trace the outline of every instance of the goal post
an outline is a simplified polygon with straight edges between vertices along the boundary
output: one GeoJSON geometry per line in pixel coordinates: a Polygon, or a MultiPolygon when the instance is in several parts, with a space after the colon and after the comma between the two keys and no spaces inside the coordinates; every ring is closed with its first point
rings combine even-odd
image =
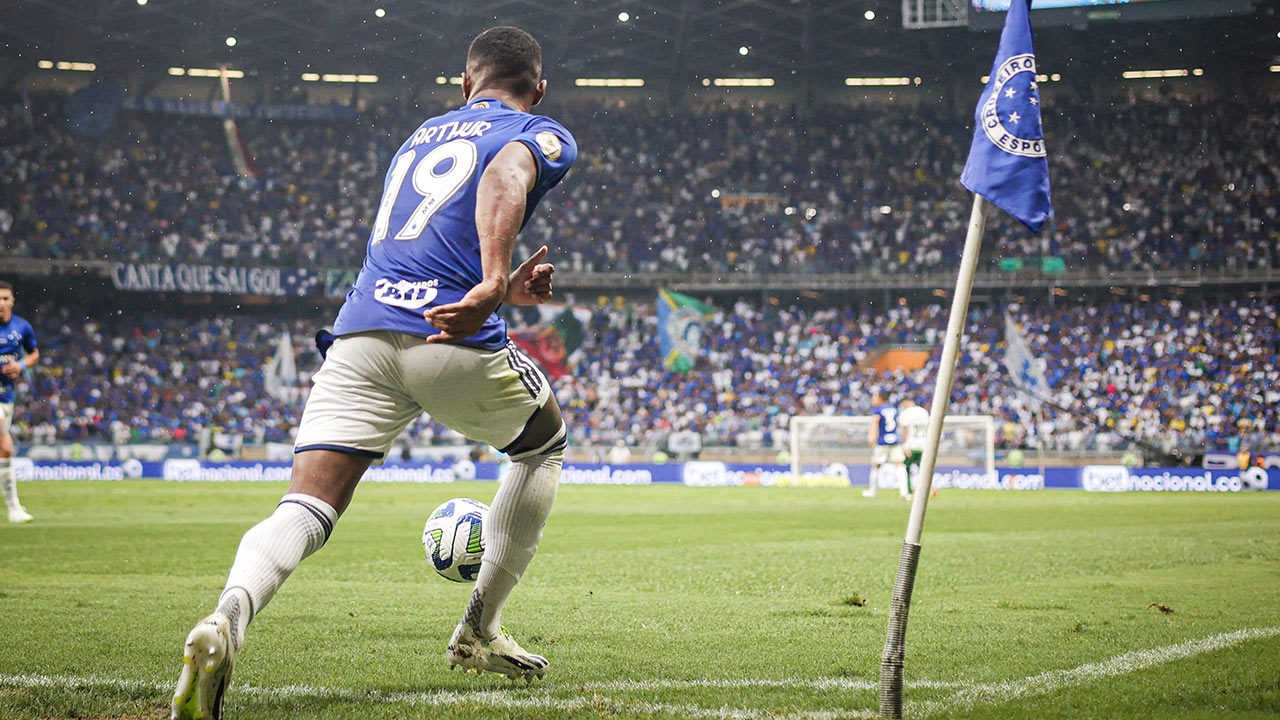
{"type": "MultiPolygon", "coordinates": [[[[790,470],[793,477],[847,477],[852,485],[866,485],[870,480],[868,469],[873,462],[874,444],[871,438],[876,416],[797,415],[789,420],[790,470]]],[[[995,477],[995,423],[992,415],[949,415],[944,419],[936,466],[939,474],[952,470],[995,477]]],[[[887,473],[880,481],[880,487],[895,487],[897,476],[887,473]]]]}

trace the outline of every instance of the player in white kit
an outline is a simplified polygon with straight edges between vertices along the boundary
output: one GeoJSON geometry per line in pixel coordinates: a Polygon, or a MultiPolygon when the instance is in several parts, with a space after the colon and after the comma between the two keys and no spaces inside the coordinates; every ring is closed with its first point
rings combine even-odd
{"type": "Polygon", "coordinates": [[[484,528],[486,548],[476,587],[444,654],[449,665],[530,679],[544,675],[548,660],[524,649],[500,628],[502,607],[535,553],[556,494],[565,444],[565,426],[549,385],[539,368],[507,341],[505,321],[495,313],[500,304],[533,305],[550,299],[553,267],[544,263],[545,246],[512,272],[510,267],[515,238],[541,198],[564,177],[578,152],[573,137],[558,122],[528,112],[545,94],[540,48],[532,36],[518,28],[500,27],[483,31],[470,45],[463,80],[464,106],[423,123],[392,157],[363,268],[337,319],[332,342],[305,408],[297,435],[291,485],[273,514],[245,534],[214,613],[197,624],[188,637],[171,713],[172,719],[216,718],[246,630],[298,564],[326,542],[368,465],[385,457],[397,435],[424,411],[454,430],[501,450],[513,465],[500,487],[484,528]]]}
{"type": "Polygon", "coordinates": [[[902,445],[905,452],[905,461],[906,471],[903,476],[901,494],[904,498],[911,499],[918,479],[921,462],[927,441],[928,426],[930,417],[927,409],[906,398],[901,404],[898,415],[898,423],[902,433],[902,445]]]}

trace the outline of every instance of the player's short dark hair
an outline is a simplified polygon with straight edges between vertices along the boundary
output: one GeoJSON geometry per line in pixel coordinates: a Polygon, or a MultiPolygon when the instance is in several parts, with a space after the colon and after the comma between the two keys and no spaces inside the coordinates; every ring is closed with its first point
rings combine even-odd
{"type": "Polygon", "coordinates": [[[466,65],[467,72],[484,87],[497,87],[519,95],[530,95],[541,81],[542,57],[540,45],[532,35],[518,27],[500,26],[482,31],[471,43],[467,54],[466,65]]]}
{"type": "Polygon", "coordinates": [[[14,286],[10,283],[6,281],[0,281],[0,290],[9,290],[12,294],[14,291],[14,286]]]}

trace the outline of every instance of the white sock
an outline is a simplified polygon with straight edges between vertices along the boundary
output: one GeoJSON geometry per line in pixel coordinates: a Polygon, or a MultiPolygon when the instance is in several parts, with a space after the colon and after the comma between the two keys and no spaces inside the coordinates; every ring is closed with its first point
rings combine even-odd
{"type": "Polygon", "coordinates": [[[475,588],[463,619],[483,637],[488,638],[499,634],[503,606],[536,552],[546,520],[550,513],[558,487],[564,451],[560,449],[550,454],[533,456],[515,462],[495,497],[484,530],[485,552],[475,588]]]}
{"type": "Polygon", "coordinates": [[[231,638],[237,650],[241,647],[247,625],[266,605],[300,562],[323,546],[331,533],[338,515],[335,509],[323,501],[305,494],[291,493],[284,496],[273,514],[246,532],[241,542],[218,605],[217,610],[231,618],[231,638]]]}
{"type": "Polygon", "coordinates": [[[21,509],[21,505],[18,498],[16,483],[12,472],[10,460],[8,458],[0,459],[0,490],[9,511],[15,511],[21,509]]]}

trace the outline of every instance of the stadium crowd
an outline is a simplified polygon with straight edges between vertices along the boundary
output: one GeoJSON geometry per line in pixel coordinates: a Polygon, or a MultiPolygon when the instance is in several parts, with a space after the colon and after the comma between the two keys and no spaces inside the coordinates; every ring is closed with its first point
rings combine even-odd
{"type": "MultiPolygon", "coordinates": [[[[942,306],[786,306],[741,301],[722,304],[706,324],[703,353],[693,371],[681,375],[662,368],[656,316],[647,302],[601,303],[594,310],[575,358],[576,372],[554,382],[575,446],[661,446],[673,430],[699,431],[707,445],[768,448],[785,446],[787,422],[792,414],[868,414],[875,395],[928,402],[946,313],[942,306]],[[913,344],[935,350],[925,368],[881,375],[863,366],[876,349],[913,344]]],[[[1005,312],[1022,325],[1031,353],[1045,361],[1052,402],[1070,411],[1047,410],[1042,434],[1051,449],[1120,448],[1133,435],[1161,446],[1228,449],[1280,447],[1280,332],[1275,304],[1265,299],[1222,301],[1166,299],[975,307],[970,315],[952,400],[954,414],[993,414],[998,420],[998,444],[1004,448],[1034,446],[1032,412],[1027,398],[1012,390],[1003,365],[1005,312]]],[[[209,427],[244,435],[246,442],[287,442],[300,413],[307,381],[320,362],[310,343],[312,322],[248,317],[186,318],[150,309],[85,320],[64,309],[42,308],[29,316],[40,333],[44,359],[19,385],[20,408],[14,430],[19,441],[190,442],[209,427]],[[285,330],[293,336],[299,373],[295,388],[268,394],[263,372],[285,330]]],[[[425,416],[409,430],[411,442],[426,444],[460,440],[425,416]]]]}
{"type": "MultiPolygon", "coordinates": [[[[546,242],[564,269],[584,271],[851,272],[899,273],[950,270],[957,261],[970,201],[957,181],[970,140],[966,124],[932,108],[826,106],[812,112],[770,105],[685,107],[576,101],[547,108],[577,135],[582,153],[569,180],[544,203],[522,238],[525,248],[546,242]]],[[[218,121],[125,112],[102,138],[80,138],[66,129],[64,101],[44,97],[27,105],[14,100],[0,105],[0,256],[351,268],[359,266],[388,159],[405,136],[435,109],[370,109],[351,121],[318,123],[242,121],[240,127],[258,177],[237,176],[218,121]]],[[[1266,102],[1186,105],[1170,100],[1094,108],[1064,101],[1045,103],[1057,219],[1042,236],[1032,237],[1004,217],[993,218],[984,262],[1060,256],[1071,269],[1242,269],[1280,264],[1280,181],[1273,149],[1280,146],[1280,108],[1266,102]]]]}

